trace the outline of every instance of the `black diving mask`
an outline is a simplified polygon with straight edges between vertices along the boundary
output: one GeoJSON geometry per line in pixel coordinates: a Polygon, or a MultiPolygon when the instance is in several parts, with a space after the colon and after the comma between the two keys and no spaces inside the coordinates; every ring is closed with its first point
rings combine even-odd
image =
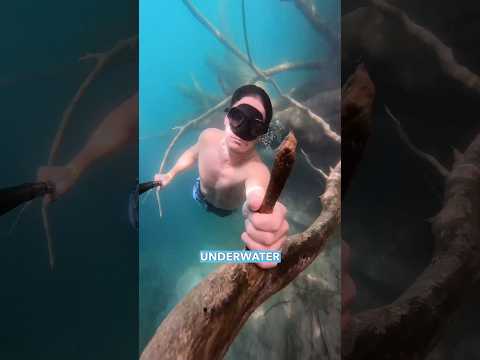
{"type": "Polygon", "coordinates": [[[241,104],[234,107],[225,109],[225,111],[229,120],[230,127],[233,133],[240,138],[246,141],[251,141],[268,132],[268,123],[263,120],[263,116],[257,109],[250,105],[246,104],[241,104]]]}

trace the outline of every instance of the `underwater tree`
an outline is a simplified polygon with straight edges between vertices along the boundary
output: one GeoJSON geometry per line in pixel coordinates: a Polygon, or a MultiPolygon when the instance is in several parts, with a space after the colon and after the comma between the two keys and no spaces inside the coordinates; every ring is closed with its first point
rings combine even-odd
{"type": "MultiPolygon", "coordinates": [[[[282,251],[282,263],[272,270],[264,271],[251,264],[239,264],[222,266],[197,285],[170,313],[163,321],[142,353],[141,359],[219,359],[224,356],[233,340],[249,317],[262,303],[287,285],[307,268],[324,248],[340,222],[340,200],[341,164],[337,157],[337,163],[327,174],[313,165],[308,155],[303,150],[307,163],[318,173],[325,177],[325,191],[321,197],[322,211],[313,223],[303,232],[289,237],[282,251]]],[[[339,146],[341,138],[326,120],[314,112],[307,106],[281,90],[278,84],[272,76],[280,72],[305,68],[320,68],[323,63],[307,63],[303,64],[285,63],[268,70],[260,70],[252,60],[250,54],[245,55],[202,15],[189,0],[183,0],[185,4],[195,18],[223,44],[232,54],[249,67],[254,75],[250,82],[260,81],[271,84],[281,99],[285,101],[290,108],[298,110],[297,118],[311,121],[317,126],[316,131],[321,133],[326,139],[339,146]]],[[[165,151],[160,168],[161,172],[175,143],[189,129],[200,124],[205,127],[210,120],[209,115],[222,108],[231,100],[228,95],[225,99],[196,118],[176,128],[177,132],[165,151]]],[[[303,11],[314,11],[314,7],[302,7],[303,11]]],[[[317,14],[312,12],[311,16],[316,19],[317,14]]],[[[243,26],[245,35],[245,20],[243,26]]]]}
{"type": "MultiPolygon", "coordinates": [[[[351,328],[342,335],[342,350],[344,359],[426,359],[431,354],[432,358],[453,358],[447,355],[444,335],[449,322],[478,282],[478,272],[480,268],[478,245],[480,200],[480,135],[468,136],[470,143],[464,152],[453,150],[453,164],[450,169],[434,156],[422,150],[416,143],[426,138],[417,136],[416,140],[412,140],[398,119],[388,107],[384,106],[385,112],[392,121],[399,137],[408,150],[433,173],[444,185],[443,205],[437,215],[430,219],[434,243],[430,263],[398,297],[384,305],[361,312],[354,317],[351,328]]],[[[451,49],[426,27],[416,23],[411,16],[391,2],[380,0],[370,0],[367,7],[360,7],[343,16],[344,64],[352,63],[359,55],[370,65],[370,71],[376,71],[376,79],[383,82],[382,91],[394,93],[390,101],[396,101],[399,94],[412,93],[425,95],[420,106],[427,106],[426,116],[432,119],[416,119],[418,124],[429,120],[435,124],[436,136],[428,129],[427,138],[434,141],[451,142],[454,138],[451,130],[444,139],[439,130],[445,125],[435,113],[435,107],[429,107],[425,97],[432,95],[436,102],[446,88],[449,95],[448,102],[437,106],[441,109],[453,104],[452,96],[463,99],[478,98],[480,87],[480,77],[458,61],[451,49]]],[[[352,159],[355,164],[350,173],[343,172],[342,193],[348,192],[350,180],[355,176],[354,168],[360,163],[364,145],[345,147],[346,137],[344,133],[343,159],[352,159]]],[[[356,130],[357,134],[371,132],[372,124],[364,121],[364,126],[356,130]]],[[[398,107],[408,113],[412,108],[403,102],[398,107]]],[[[419,185],[419,173],[414,172],[406,174],[414,178],[419,185]]],[[[413,7],[418,4],[397,1],[407,6],[413,7]]],[[[460,11],[468,11],[468,5],[460,11]]],[[[442,10],[451,11],[448,6],[442,10]]]]}

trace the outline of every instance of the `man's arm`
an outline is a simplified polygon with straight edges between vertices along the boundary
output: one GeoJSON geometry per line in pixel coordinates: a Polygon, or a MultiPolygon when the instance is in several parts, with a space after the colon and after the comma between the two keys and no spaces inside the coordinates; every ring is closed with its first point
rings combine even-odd
{"type": "Polygon", "coordinates": [[[138,93],[125,101],[111,112],[106,117],[92,135],[85,146],[73,159],[68,166],[72,167],[76,171],[78,175],[82,174],[89,166],[97,160],[110,154],[121,148],[129,142],[137,140],[138,134],[138,93]]]}
{"type": "MultiPolygon", "coordinates": [[[[268,168],[262,163],[257,163],[251,169],[251,171],[245,183],[246,199],[243,209],[243,213],[245,220],[245,230],[240,237],[249,250],[280,250],[287,236],[289,227],[286,218],[287,211],[285,206],[279,202],[276,203],[271,214],[262,214],[257,212],[261,205],[270,179],[270,174],[268,168]]],[[[274,263],[258,263],[257,265],[262,268],[270,268],[277,265],[274,263]]]]}
{"type": "MultiPolygon", "coordinates": [[[[55,187],[55,192],[54,197],[56,198],[64,194],[72,187],[83,172],[97,160],[110,154],[121,148],[131,141],[136,141],[138,134],[138,94],[135,94],[126,100],[109,113],[90,137],[86,144],[72,160],[65,166],[51,166],[41,167],[38,172],[37,177],[38,181],[51,182],[55,187]]],[[[47,202],[52,200],[52,196],[46,196],[47,202]]]]}
{"type": "Polygon", "coordinates": [[[208,134],[209,129],[205,129],[200,135],[197,141],[197,143],[192,146],[183,153],[172,168],[167,173],[163,174],[159,173],[155,175],[154,180],[157,181],[161,181],[163,187],[168,185],[172,181],[175,176],[184,171],[194,166],[198,159],[200,147],[205,138],[208,134]]]}

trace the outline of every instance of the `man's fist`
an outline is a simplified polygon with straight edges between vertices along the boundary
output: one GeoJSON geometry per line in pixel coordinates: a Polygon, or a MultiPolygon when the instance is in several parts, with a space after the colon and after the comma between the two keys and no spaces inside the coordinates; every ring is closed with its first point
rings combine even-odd
{"type": "Polygon", "coordinates": [[[54,200],[55,200],[70,190],[77,180],[77,176],[72,168],[67,166],[46,166],[44,167],[40,167],[37,173],[37,181],[42,182],[48,182],[54,185],[54,193],[44,196],[44,202],[49,203],[54,200]]]}
{"type": "Polygon", "coordinates": [[[168,185],[172,179],[174,177],[169,173],[165,173],[167,174],[156,174],[154,178],[154,181],[158,181],[160,182],[162,187],[164,187],[168,185]]]}
{"type": "MultiPolygon", "coordinates": [[[[276,251],[280,250],[287,237],[289,226],[286,218],[287,210],[285,206],[279,202],[276,203],[271,214],[263,214],[257,212],[262,203],[263,197],[259,192],[255,192],[248,197],[243,208],[243,213],[245,220],[245,230],[241,236],[242,241],[246,244],[247,248],[251,250],[272,250],[276,251]]],[[[265,269],[275,267],[277,263],[257,263],[258,266],[265,269]]]]}

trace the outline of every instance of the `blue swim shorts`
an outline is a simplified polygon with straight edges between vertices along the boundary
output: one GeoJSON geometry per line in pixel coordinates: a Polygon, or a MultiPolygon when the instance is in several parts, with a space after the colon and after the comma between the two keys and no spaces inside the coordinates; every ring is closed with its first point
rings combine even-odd
{"type": "Polygon", "coordinates": [[[228,210],[219,208],[215,206],[208,202],[204,196],[201,191],[200,182],[200,178],[196,178],[193,188],[193,194],[192,192],[193,197],[206,211],[211,212],[221,217],[223,217],[231,215],[235,210],[228,210]]]}

